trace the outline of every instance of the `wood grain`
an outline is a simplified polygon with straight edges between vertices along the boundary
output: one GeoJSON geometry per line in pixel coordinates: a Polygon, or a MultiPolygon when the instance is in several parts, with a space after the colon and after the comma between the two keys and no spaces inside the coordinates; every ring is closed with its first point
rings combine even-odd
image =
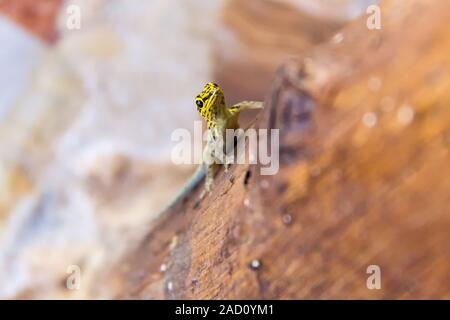
{"type": "Polygon", "coordinates": [[[278,70],[263,111],[254,123],[255,128],[280,128],[280,172],[274,176],[260,176],[258,166],[233,166],[234,184],[219,171],[213,193],[196,207],[194,203],[200,190],[195,190],[189,199],[164,215],[149,228],[148,235],[110,276],[109,285],[116,288],[119,298],[220,299],[343,299],[352,298],[375,299],[450,299],[449,263],[450,241],[450,155],[450,36],[448,25],[450,18],[450,3],[445,1],[412,0],[408,1],[384,1],[382,9],[382,30],[371,31],[366,28],[365,17],[352,23],[342,31],[342,42],[321,45],[309,51],[307,56],[286,63],[278,70]],[[380,265],[382,277],[381,290],[369,290],[366,286],[368,265],[380,265]],[[260,262],[259,268],[250,267],[253,260],[260,262]]]}

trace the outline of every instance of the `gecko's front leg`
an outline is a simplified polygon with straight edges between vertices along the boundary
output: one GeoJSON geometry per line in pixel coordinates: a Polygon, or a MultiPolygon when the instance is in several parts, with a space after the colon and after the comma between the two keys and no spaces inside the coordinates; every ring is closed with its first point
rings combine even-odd
{"type": "Polygon", "coordinates": [[[217,164],[214,163],[214,164],[209,165],[207,168],[207,172],[205,178],[205,182],[204,187],[200,195],[200,199],[203,199],[206,195],[206,194],[211,192],[215,174],[217,170],[217,164]]]}
{"type": "Polygon", "coordinates": [[[204,198],[206,194],[211,192],[215,174],[217,167],[216,162],[214,157],[215,155],[215,144],[214,133],[210,132],[208,136],[207,141],[203,153],[203,162],[206,166],[206,170],[207,170],[205,178],[205,182],[204,187],[200,195],[200,199],[204,198]]]}

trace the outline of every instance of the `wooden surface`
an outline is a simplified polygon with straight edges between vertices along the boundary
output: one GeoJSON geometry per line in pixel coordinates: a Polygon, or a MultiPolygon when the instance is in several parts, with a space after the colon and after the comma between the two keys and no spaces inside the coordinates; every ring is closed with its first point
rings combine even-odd
{"type": "Polygon", "coordinates": [[[193,206],[200,190],[195,190],[189,200],[166,213],[150,227],[146,238],[117,268],[109,278],[121,298],[298,299],[361,298],[405,299],[450,298],[449,256],[450,242],[450,106],[450,3],[445,0],[384,1],[382,12],[382,30],[368,31],[365,17],[344,28],[340,43],[331,42],[309,51],[307,55],[283,65],[278,72],[263,111],[255,122],[258,128],[281,128],[280,172],[275,176],[259,176],[259,166],[232,166],[235,181],[232,185],[219,171],[213,193],[197,206],[193,206]],[[381,269],[381,290],[369,290],[366,286],[368,265],[378,265],[381,269]],[[260,263],[259,269],[249,266],[254,259],[260,263]]]}

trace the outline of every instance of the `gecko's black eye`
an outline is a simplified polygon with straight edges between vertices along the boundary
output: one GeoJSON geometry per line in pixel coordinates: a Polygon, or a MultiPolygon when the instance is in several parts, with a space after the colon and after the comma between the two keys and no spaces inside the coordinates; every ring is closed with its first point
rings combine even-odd
{"type": "Polygon", "coordinates": [[[200,108],[204,107],[203,106],[203,101],[201,100],[196,100],[196,105],[200,108]]]}

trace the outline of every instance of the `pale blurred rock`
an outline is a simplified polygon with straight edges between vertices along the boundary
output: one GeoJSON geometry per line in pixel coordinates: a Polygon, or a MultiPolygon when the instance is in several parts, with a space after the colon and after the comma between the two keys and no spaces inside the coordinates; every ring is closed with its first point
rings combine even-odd
{"type": "MultiPolygon", "coordinates": [[[[171,196],[184,182],[191,169],[170,164],[171,132],[176,128],[193,128],[193,120],[197,118],[192,99],[211,77],[211,39],[219,3],[191,1],[168,1],[136,2],[132,5],[127,1],[89,1],[72,1],[80,7],[83,20],[81,30],[69,30],[65,28],[66,8],[61,9],[59,28],[61,38],[55,46],[46,49],[29,87],[9,109],[0,126],[0,179],[2,194],[0,201],[1,219],[4,223],[0,249],[0,296],[4,297],[89,298],[101,273],[139,238],[142,230],[171,196]],[[66,289],[67,269],[70,265],[80,266],[82,274],[82,284],[79,290],[66,289]],[[209,18],[198,23],[205,13],[209,18]]],[[[113,293],[102,292],[102,298],[113,293]]]]}
{"type": "Polygon", "coordinates": [[[0,67],[2,71],[0,74],[0,125],[3,118],[9,111],[29,83],[30,75],[36,67],[40,60],[43,49],[43,45],[31,35],[4,17],[0,16],[0,41],[2,48],[0,51],[0,67]]]}

